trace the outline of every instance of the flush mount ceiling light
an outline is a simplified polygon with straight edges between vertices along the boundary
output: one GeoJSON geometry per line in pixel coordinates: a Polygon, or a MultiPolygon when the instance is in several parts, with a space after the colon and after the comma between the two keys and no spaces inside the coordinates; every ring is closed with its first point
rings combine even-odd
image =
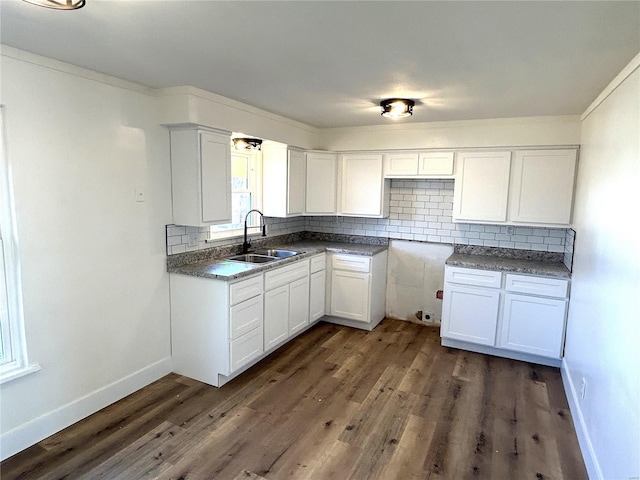
{"type": "Polygon", "coordinates": [[[44,7],[53,9],[64,10],[74,10],[79,9],[85,6],[86,0],[24,0],[25,2],[44,7]]]}
{"type": "Polygon", "coordinates": [[[415,102],[409,99],[392,98],[384,100],[380,103],[381,111],[381,115],[386,117],[395,118],[407,117],[412,115],[415,102]]]}
{"type": "Polygon", "coordinates": [[[233,138],[234,147],[238,150],[260,150],[262,141],[261,139],[253,138],[233,138]]]}

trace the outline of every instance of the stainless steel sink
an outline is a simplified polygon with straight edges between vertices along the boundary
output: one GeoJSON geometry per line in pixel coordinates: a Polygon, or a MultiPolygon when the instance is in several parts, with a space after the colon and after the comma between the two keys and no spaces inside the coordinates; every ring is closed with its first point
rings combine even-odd
{"type": "Polygon", "coordinates": [[[288,250],[274,249],[267,249],[263,250],[256,250],[256,254],[268,256],[275,257],[279,259],[291,257],[299,254],[299,252],[292,251],[288,250]]]}
{"type": "Polygon", "coordinates": [[[248,263],[258,263],[256,264],[271,262],[279,259],[278,257],[259,254],[253,253],[243,254],[227,258],[227,260],[248,263]]]}

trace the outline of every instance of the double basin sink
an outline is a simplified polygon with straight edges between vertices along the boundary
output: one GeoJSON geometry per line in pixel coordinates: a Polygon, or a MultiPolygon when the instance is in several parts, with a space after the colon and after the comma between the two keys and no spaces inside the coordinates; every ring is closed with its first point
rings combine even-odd
{"type": "Polygon", "coordinates": [[[227,260],[238,262],[255,264],[259,264],[271,262],[298,255],[298,252],[278,249],[266,249],[264,250],[258,250],[254,252],[232,256],[227,258],[227,260]]]}

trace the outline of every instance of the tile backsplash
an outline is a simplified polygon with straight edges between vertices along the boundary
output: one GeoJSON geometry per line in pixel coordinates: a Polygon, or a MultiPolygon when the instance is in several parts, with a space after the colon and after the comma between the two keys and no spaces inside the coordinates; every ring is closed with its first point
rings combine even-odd
{"type": "MultiPolygon", "coordinates": [[[[575,234],[574,230],[533,227],[518,227],[453,223],[452,218],[454,180],[409,180],[395,179],[391,181],[390,198],[390,214],[388,218],[381,219],[333,216],[280,218],[267,217],[268,235],[273,236],[306,231],[312,232],[367,236],[451,244],[480,246],[563,253],[565,265],[570,269],[575,234]]],[[[169,225],[167,229],[167,254],[182,253],[222,245],[242,243],[242,238],[207,241],[210,227],[196,227],[169,225]]]]}

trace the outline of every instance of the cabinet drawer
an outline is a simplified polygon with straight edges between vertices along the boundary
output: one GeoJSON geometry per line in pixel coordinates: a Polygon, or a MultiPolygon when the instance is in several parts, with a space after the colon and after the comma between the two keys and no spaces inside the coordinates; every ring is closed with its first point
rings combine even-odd
{"type": "Polygon", "coordinates": [[[230,312],[230,339],[235,339],[255,328],[262,327],[263,321],[263,298],[261,294],[257,296],[231,307],[230,312]]]}
{"type": "Polygon", "coordinates": [[[490,288],[500,288],[502,273],[495,271],[474,269],[457,267],[451,267],[447,266],[445,269],[445,282],[467,285],[487,287],[490,288]]]}
{"type": "Polygon", "coordinates": [[[262,293],[263,289],[263,280],[262,275],[258,275],[232,284],[230,285],[230,305],[234,305],[262,293]]]}
{"type": "Polygon", "coordinates": [[[506,291],[559,298],[566,298],[568,289],[568,280],[562,279],[510,274],[506,275],[505,289],[506,291]]]}
{"type": "Polygon", "coordinates": [[[326,255],[327,254],[323,253],[321,255],[315,256],[310,259],[310,273],[314,273],[326,269],[326,255]]]}
{"type": "Polygon", "coordinates": [[[370,272],[371,257],[365,256],[336,254],[332,256],[332,268],[335,270],[340,270],[366,273],[370,272]]]}
{"type": "Polygon", "coordinates": [[[257,328],[230,342],[230,370],[233,372],[239,369],[263,353],[263,328],[257,328]]]}
{"type": "Polygon", "coordinates": [[[270,290],[289,283],[293,281],[308,275],[309,273],[309,259],[297,262],[265,273],[265,290],[270,290]]]}

